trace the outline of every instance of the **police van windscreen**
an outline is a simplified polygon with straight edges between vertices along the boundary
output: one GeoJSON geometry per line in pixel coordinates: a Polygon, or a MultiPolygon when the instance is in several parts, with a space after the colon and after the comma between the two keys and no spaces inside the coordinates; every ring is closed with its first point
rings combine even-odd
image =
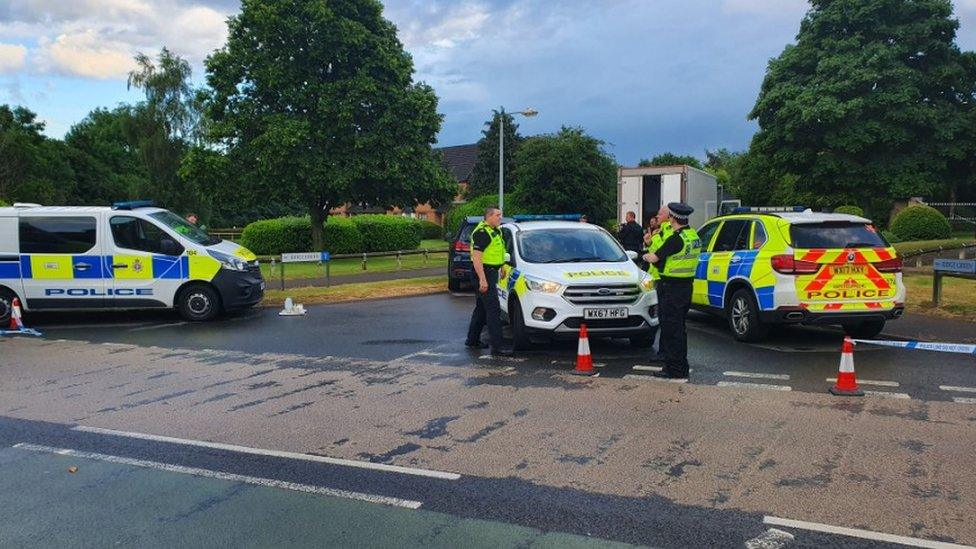
{"type": "Polygon", "coordinates": [[[873,225],[861,223],[843,222],[827,222],[829,223],[797,224],[791,226],[792,244],[794,248],[803,249],[835,249],[873,247],[888,247],[888,244],[880,233],[873,225]]]}
{"type": "Polygon", "coordinates": [[[526,261],[532,263],[576,263],[599,262],[620,262],[629,261],[623,249],[613,238],[603,231],[572,229],[541,229],[520,232],[518,236],[520,255],[526,261]]]}
{"type": "Polygon", "coordinates": [[[182,236],[198,244],[207,246],[220,243],[221,239],[210,236],[207,232],[194,225],[169,211],[162,211],[149,215],[154,219],[162,223],[182,236]]]}

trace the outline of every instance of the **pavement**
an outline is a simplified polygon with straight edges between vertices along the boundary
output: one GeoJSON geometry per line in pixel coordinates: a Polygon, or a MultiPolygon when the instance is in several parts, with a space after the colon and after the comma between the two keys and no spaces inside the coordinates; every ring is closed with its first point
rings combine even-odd
{"type": "MultiPolygon", "coordinates": [[[[689,334],[692,383],[679,385],[651,378],[647,352],[617,340],[593,340],[594,362],[602,366],[596,378],[570,376],[576,343],[545,344],[505,361],[466,351],[461,344],[472,298],[440,295],[311,307],[306,317],[279,318],[274,311],[257,309],[205,324],[186,324],[170,313],[30,315],[28,321],[45,332],[45,338],[0,338],[0,546],[47,545],[213,545],[480,546],[586,546],[611,542],[660,547],[889,547],[895,541],[923,547],[975,544],[976,470],[976,364],[970,356],[858,346],[855,354],[858,377],[873,393],[858,399],[826,394],[838,367],[839,332],[799,328],[776,330],[767,342],[748,345],[734,342],[720,320],[695,314],[689,334]]],[[[907,318],[903,322],[939,333],[941,319],[907,318]]]]}

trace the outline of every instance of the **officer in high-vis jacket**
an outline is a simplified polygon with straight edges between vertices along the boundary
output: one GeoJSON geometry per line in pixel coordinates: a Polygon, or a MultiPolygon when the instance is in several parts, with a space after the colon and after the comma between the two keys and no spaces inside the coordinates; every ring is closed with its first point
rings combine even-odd
{"type": "Polygon", "coordinates": [[[484,220],[478,224],[472,232],[470,238],[471,256],[473,267],[472,282],[476,290],[476,305],[472,315],[465,344],[467,347],[484,348],[480,335],[487,324],[489,335],[490,355],[511,355],[513,350],[503,348],[502,330],[497,289],[500,268],[505,262],[504,258],[506,251],[504,241],[500,227],[502,215],[501,210],[496,207],[486,208],[484,220]]]}
{"type": "Polygon", "coordinates": [[[656,251],[647,253],[643,258],[654,266],[659,273],[658,288],[658,305],[662,347],[666,355],[663,370],[653,375],[657,377],[679,380],[687,380],[689,372],[687,357],[687,337],[685,324],[686,316],[690,308],[693,290],[693,283],[702,244],[696,231],[688,226],[690,214],[694,211],[692,207],[680,202],[668,203],[669,221],[673,230],[656,251]]]}

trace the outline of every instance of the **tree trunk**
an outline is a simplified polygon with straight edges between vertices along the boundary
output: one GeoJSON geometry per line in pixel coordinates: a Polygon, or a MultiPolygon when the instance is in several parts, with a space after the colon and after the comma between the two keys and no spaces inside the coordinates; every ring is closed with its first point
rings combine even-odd
{"type": "Polygon", "coordinates": [[[327,216],[327,209],[325,205],[319,204],[315,204],[310,207],[311,228],[313,251],[324,251],[324,226],[327,216]]]}

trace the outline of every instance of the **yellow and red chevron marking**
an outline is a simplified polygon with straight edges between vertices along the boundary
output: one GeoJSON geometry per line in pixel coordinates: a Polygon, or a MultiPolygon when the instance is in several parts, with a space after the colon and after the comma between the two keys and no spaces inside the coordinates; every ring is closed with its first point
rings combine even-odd
{"type": "Polygon", "coordinates": [[[886,309],[892,308],[896,305],[894,301],[885,301],[883,302],[875,301],[873,302],[847,302],[801,303],[800,306],[807,310],[817,312],[856,311],[886,309]]]}
{"type": "Polygon", "coordinates": [[[895,257],[895,252],[893,248],[861,248],[859,249],[833,249],[829,250],[825,249],[814,249],[806,250],[799,258],[800,260],[814,263],[831,264],[840,264],[847,263],[847,255],[854,252],[855,256],[851,263],[858,264],[871,263],[890,260],[895,257]]]}

